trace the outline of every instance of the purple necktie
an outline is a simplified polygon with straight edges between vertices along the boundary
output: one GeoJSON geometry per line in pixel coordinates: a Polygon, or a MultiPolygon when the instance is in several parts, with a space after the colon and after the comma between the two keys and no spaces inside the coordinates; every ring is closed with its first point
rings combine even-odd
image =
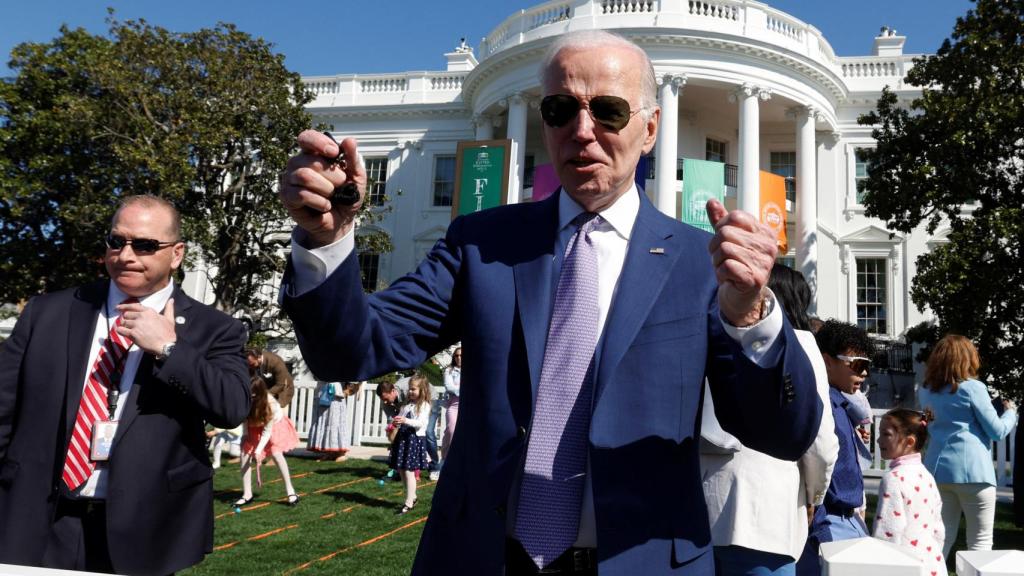
{"type": "Polygon", "coordinates": [[[598,336],[598,268],[596,250],[589,234],[601,220],[595,213],[582,213],[572,221],[578,228],[567,245],[555,296],[553,312],[549,328],[517,510],[515,535],[538,567],[542,568],[554,560],[573,544],[577,538],[587,459],[587,447],[593,399],[592,362],[598,336]]]}

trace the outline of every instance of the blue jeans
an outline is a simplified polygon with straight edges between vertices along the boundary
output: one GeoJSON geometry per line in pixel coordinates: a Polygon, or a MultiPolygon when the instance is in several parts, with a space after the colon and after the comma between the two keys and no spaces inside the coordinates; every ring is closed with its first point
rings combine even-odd
{"type": "Polygon", "coordinates": [[[436,433],[436,426],[439,418],[443,403],[440,398],[434,398],[431,404],[431,410],[428,421],[426,435],[426,449],[430,461],[429,470],[440,470],[440,465],[438,453],[438,445],[436,433]]]}
{"type": "Polygon", "coordinates": [[[733,545],[731,546],[714,546],[714,555],[717,576],[794,576],[796,572],[796,561],[791,557],[733,545]]]}
{"type": "Polygon", "coordinates": [[[829,537],[829,541],[837,541],[858,538],[868,536],[866,525],[857,513],[850,516],[844,516],[828,514],[815,514],[815,526],[807,540],[803,553],[797,564],[797,574],[801,576],[818,576],[821,572],[819,554],[820,541],[812,532],[820,534],[823,539],[829,537]],[[828,536],[823,535],[826,531],[828,536]]]}

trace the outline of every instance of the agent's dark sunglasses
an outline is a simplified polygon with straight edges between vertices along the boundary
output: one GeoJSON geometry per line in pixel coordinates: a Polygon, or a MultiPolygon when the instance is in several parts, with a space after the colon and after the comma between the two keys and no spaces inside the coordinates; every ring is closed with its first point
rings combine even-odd
{"type": "Polygon", "coordinates": [[[547,125],[555,128],[564,126],[573,118],[577,116],[581,107],[587,109],[594,121],[610,131],[620,131],[629,123],[632,116],[639,113],[641,109],[631,110],[628,101],[620,97],[608,95],[591,97],[588,102],[582,102],[574,96],[562,94],[548,95],[542,99],[540,107],[542,118],[547,125]]]}
{"type": "Polygon", "coordinates": [[[121,250],[127,245],[131,245],[134,252],[138,254],[150,254],[167,247],[175,244],[179,241],[160,241],[153,239],[140,238],[128,239],[120,235],[108,234],[105,239],[106,246],[113,250],[121,250]]]}

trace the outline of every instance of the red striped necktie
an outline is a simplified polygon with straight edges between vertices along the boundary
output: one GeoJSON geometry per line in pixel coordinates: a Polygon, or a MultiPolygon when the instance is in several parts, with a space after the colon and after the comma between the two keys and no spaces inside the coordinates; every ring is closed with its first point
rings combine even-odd
{"type": "MultiPolygon", "coordinates": [[[[118,316],[99,352],[90,372],[83,391],[63,470],[63,480],[70,490],[75,490],[89,478],[95,467],[89,456],[94,421],[109,421],[108,404],[108,390],[113,381],[120,382],[120,375],[131,341],[115,331],[121,324],[122,317],[118,316]]],[[[138,299],[130,298],[123,303],[136,303],[138,299]]]]}

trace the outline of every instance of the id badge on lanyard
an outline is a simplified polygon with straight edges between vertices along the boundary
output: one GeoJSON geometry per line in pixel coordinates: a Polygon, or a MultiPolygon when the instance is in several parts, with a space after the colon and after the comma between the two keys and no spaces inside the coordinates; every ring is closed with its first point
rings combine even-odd
{"type": "Polygon", "coordinates": [[[120,387],[121,372],[115,372],[110,379],[110,386],[108,390],[108,402],[109,420],[97,420],[93,422],[92,429],[90,452],[90,459],[95,462],[105,462],[110,460],[113,447],[113,443],[118,423],[114,418],[116,411],[120,387]]]}

